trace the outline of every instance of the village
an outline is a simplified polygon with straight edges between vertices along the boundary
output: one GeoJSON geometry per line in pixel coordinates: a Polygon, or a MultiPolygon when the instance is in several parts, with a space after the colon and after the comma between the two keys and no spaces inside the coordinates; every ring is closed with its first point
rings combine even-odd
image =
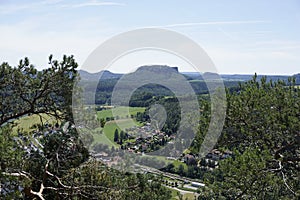
{"type": "MultiPolygon", "coordinates": [[[[114,148],[116,152],[123,151],[134,154],[141,155],[145,155],[152,152],[157,151],[161,148],[169,144],[174,143],[176,136],[175,134],[169,135],[162,131],[157,129],[150,123],[146,123],[142,126],[135,126],[130,128],[126,128],[125,132],[121,131],[120,134],[116,128],[114,142],[120,145],[119,150],[114,148]]],[[[217,149],[213,149],[204,157],[199,157],[199,155],[192,153],[188,151],[184,152],[179,158],[171,157],[166,157],[165,159],[167,163],[171,163],[176,161],[182,163],[182,165],[190,166],[194,168],[204,171],[211,171],[216,168],[218,168],[218,161],[234,156],[231,151],[222,151],[217,149]]],[[[116,158],[117,156],[110,156],[110,152],[109,148],[103,148],[104,151],[100,151],[94,152],[94,156],[98,159],[106,163],[111,164],[117,162],[116,158]]],[[[177,171],[171,167],[170,167],[165,170],[173,173],[177,171]]]]}
{"type": "Polygon", "coordinates": [[[172,143],[172,142],[175,138],[174,134],[169,136],[164,132],[156,129],[150,124],[152,123],[147,123],[143,126],[139,127],[134,127],[126,129],[126,134],[125,139],[127,139],[123,141],[121,145],[121,149],[126,150],[129,152],[134,153],[140,154],[141,153],[148,153],[153,151],[157,151],[160,148],[168,143],[172,143]]]}

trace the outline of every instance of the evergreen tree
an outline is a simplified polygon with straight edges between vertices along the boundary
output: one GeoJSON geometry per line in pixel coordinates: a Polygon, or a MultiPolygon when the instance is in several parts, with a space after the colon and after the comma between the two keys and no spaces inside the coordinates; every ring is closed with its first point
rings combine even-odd
{"type": "Polygon", "coordinates": [[[114,136],[114,142],[118,142],[119,140],[119,133],[118,129],[115,129],[114,136]]]}

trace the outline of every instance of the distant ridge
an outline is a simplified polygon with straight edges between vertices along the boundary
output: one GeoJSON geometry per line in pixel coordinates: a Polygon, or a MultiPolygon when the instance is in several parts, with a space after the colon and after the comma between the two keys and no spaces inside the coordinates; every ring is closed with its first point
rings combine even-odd
{"type": "Polygon", "coordinates": [[[91,73],[84,70],[80,70],[77,72],[79,72],[81,79],[81,80],[88,81],[99,81],[99,78],[104,79],[116,79],[120,78],[123,74],[115,73],[113,73],[107,70],[105,70],[95,73],[91,73]]]}
{"type": "MultiPolygon", "coordinates": [[[[146,70],[156,73],[166,73],[170,74],[175,73],[180,73],[185,76],[188,80],[205,80],[202,78],[208,79],[206,80],[213,79],[219,79],[220,77],[225,81],[238,81],[242,82],[247,81],[252,79],[254,74],[220,74],[209,72],[202,73],[194,72],[179,72],[178,67],[170,67],[166,65],[146,65],[139,67],[134,73],[139,72],[143,72],[141,71],[146,70]]],[[[100,76],[102,80],[109,79],[117,79],[121,78],[124,74],[118,73],[114,73],[107,70],[105,70],[95,73],[91,73],[84,70],[79,70],[79,75],[80,73],[81,80],[88,81],[99,81],[100,76]]],[[[258,75],[257,78],[259,80],[264,76],[266,76],[268,80],[272,79],[273,81],[280,80],[288,81],[289,76],[290,77],[295,77],[297,86],[298,85],[300,85],[300,73],[295,74],[290,76],[288,75],[258,75]]]]}
{"type": "Polygon", "coordinates": [[[143,71],[150,71],[156,73],[179,73],[178,68],[179,67],[170,67],[166,65],[146,65],[139,67],[136,71],[136,72],[143,71]]]}

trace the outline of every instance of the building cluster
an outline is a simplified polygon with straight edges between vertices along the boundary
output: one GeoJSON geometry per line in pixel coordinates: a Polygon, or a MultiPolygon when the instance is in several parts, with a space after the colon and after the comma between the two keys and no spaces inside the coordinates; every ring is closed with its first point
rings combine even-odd
{"type": "Polygon", "coordinates": [[[211,170],[218,167],[218,163],[219,161],[233,156],[233,153],[230,151],[223,151],[216,149],[214,149],[203,158],[199,157],[198,155],[188,154],[185,155],[181,157],[181,161],[187,164],[188,165],[194,165],[202,169],[211,170]]]}
{"type": "Polygon", "coordinates": [[[133,153],[146,153],[158,150],[161,146],[163,146],[172,141],[175,137],[174,135],[169,136],[164,132],[157,129],[153,128],[150,123],[146,123],[144,126],[140,127],[134,127],[126,129],[129,140],[124,141],[123,145],[120,147],[123,149],[133,153]]]}

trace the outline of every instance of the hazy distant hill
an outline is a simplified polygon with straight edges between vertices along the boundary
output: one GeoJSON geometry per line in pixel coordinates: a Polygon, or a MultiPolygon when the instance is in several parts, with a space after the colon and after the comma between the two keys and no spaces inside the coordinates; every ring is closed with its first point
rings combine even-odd
{"type": "Polygon", "coordinates": [[[124,74],[121,74],[113,73],[107,70],[102,71],[95,73],[90,73],[86,71],[82,70],[79,70],[79,75],[80,73],[81,80],[88,81],[99,81],[100,76],[102,80],[103,79],[114,79],[119,78],[124,74]]]}
{"type": "MultiPolygon", "coordinates": [[[[220,76],[224,79],[222,80],[231,80],[246,81],[251,80],[253,77],[253,75],[236,74],[232,75],[222,75],[220,76]]],[[[287,81],[290,76],[282,75],[257,75],[257,79],[259,80],[264,76],[266,76],[268,81],[269,80],[272,79],[274,81],[278,80],[282,80],[287,81]]]]}
{"type": "Polygon", "coordinates": [[[135,73],[143,71],[151,71],[151,72],[160,74],[165,73],[178,73],[179,71],[178,72],[178,67],[170,67],[166,65],[145,65],[140,67],[134,72],[132,73],[135,73]]]}
{"type": "MultiPolygon", "coordinates": [[[[203,81],[204,79],[209,80],[219,79],[220,77],[226,82],[244,82],[252,79],[254,74],[223,74],[219,75],[215,73],[209,72],[202,73],[194,72],[179,72],[177,67],[170,67],[166,65],[150,65],[148,66],[142,66],[138,68],[135,72],[131,73],[137,75],[144,71],[150,71],[157,74],[172,74],[181,73],[189,81],[203,81]]],[[[95,73],[91,73],[83,70],[78,70],[81,77],[81,80],[91,82],[97,81],[98,83],[100,76],[102,80],[114,79],[116,80],[122,77],[125,74],[113,73],[107,70],[95,73]]],[[[280,80],[288,81],[289,76],[285,75],[266,75],[267,79],[268,80],[272,79],[273,81],[280,80]]],[[[300,86],[300,73],[293,75],[296,79],[296,84],[300,86]]],[[[264,75],[258,75],[257,78],[259,81],[264,75]]]]}
{"type": "MultiPolygon", "coordinates": [[[[177,67],[171,67],[164,65],[153,65],[149,66],[141,66],[134,72],[127,74],[119,74],[108,71],[103,71],[96,73],[90,73],[83,70],[79,70],[80,75],[85,89],[86,96],[95,95],[93,85],[97,82],[96,100],[96,104],[110,103],[111,94],[119,80],[122,77],[121,91],[127,93],[131,85],[144,80],[154,80],[154,83],[148,84],[140,87],[133,96],[132,106],[142,106],[143,102],[146,105],[148,97],[157,96],[171,96],[174,94],[170,90],[158,84],[159,80],[164,80],[174,82],[174,85],[180,83],[177,78],[183,77],[178,75],[182,74],[193,88],[195,93],[200,94],[206,94],[208,91],[206,84],[208,80],[213,82],[221,77],[224,81],[224,85],[229,88],[235,88],[240,82],[244,82],[252,79],[253,75],[234,74],[232,75],[220,75],[210,72],[201,73],[193,72],[179,72],[177,67]],[[99,80],[100,76],[102,80],[99,80]],[[204,80],[205,77],[206,83],[204,80]]],[[[278,75],[268,75],[266,79],[270,80],[271,79],[275,81],[279,79],[282,80],[287,81],[290,76],[278,75]]],[[[300,74],[295,74],[296,80],[296,84],[300,85],[300,74]]],[[[257,75],[257,80],[261,79],[264,75],[257,75]]],[[[89,101],[89,98],[87,98],[87,103],[94,103],[89,101]]],[[[181,85],[176,88],[182,88],[181,85]]]]}
{"type": "MultiPolygon", "coordinates": [[[[221,78],[225,81],[238,81],[242,82],[247,81],[252,79],[254,74],[220,74],[221,78]]],[[[194,80],[203,80],[203,76],[204,77],[207,79],[213,79],[218,77],[218,75],[214,73],[210,72],[201,73],[193,72],[184,72],[181,74],[183,74],[189,77],[194,80]]],[[[258,75],[257,78],[259,80],[264,76],[266,76],[268,80],[272,79],[274,81],[278,80],[282,80],[287,81],[290,76],[286,75],[258,75]]],[[[300,84],[300,73],[296,74],[291,76],[294,76],[296,79],[296,84],[300,84]]]]}

